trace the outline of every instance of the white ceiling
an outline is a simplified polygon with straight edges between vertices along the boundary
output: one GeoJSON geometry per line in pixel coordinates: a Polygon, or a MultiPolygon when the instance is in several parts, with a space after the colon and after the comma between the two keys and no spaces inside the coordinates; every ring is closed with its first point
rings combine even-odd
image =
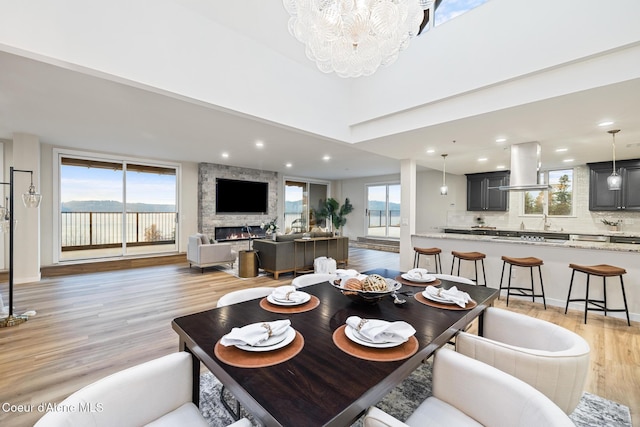
{"type": "MultiPolygon", "coordinates": [[[[321,179],[340,179],[398,173],[401,159],[414,158],[420,168],[442,169],[441,153],[447,153],[447,172],[459,174],[494,170],[499,163],[509,168],[509,144],[537,141],[542,145],[543,169],[611,159],[611,137],[597,123],[610,118],[621,131],[617,136],[617,159],[640,158],[640,78],[471,117],[362,141],[354,144],[334,140],[200,102],[150,91],[0,51],[0,138],[10,139],[14,132],[37,134],[44,144],[176,161],[209,162],[282,172],[288,175],[321,179]],[[506,136],[507,142],[499,144],[495,142],[497,136],[506,136]],[[265,148],[254,147],[257,139],[265,141],[265,148]],[[556,148],[568,148],[566,152],[556,153],[556,148]],[[478,162],[478,157],[486,157],[488,161],[478,162]],[[332,158],[327,161],[319,160],[326,155],[332,158]],[[230,153],[228,158],[222,158],[222,152],[230,153]],[[436,150],[433,154],[426,154],[429,148],[436,150]],[[570,157],[574,162],[563,163],[570,157]]],[[[280,26],[270,25],[272,9],[264,6],[265,2],[252,2],[257,12],[248,15],[239,2],[225,2],[225,7],[217,7],[221,2],[182,1],[187,5],[284,55],[311,68],[316,66],[305,58],[302,46],[280,26]]]]}

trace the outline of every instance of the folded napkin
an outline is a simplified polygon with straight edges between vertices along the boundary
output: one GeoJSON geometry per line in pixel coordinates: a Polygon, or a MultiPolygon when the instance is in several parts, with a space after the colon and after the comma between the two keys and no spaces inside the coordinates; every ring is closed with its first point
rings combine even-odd
{"type": "Polygon", "coordinates": [[[293,286],[281,286],[274,289],[272,293],[273,298],[277,300],[282,301],[301,302],[305,299],[307,294],[303,292],[297,290],[297,288],[293,286]]]}
{"type": "Polygon", "coordinates": [[[469,294],[463,291],[459,291],[456,286],[454,286],[448,289],[438,288],[430,286],[426,288],[424,292],[433,297],[444,299],[448,301],[452,302],[463,308],[465,307],[467,303],[471,300],[469,294]]]}
{"type": "Polygon", "coordinates": [[[421,280],[425,280],[429,278],[428,272],[427,269],[421,268],[415,268],[410,270],[406,273],[409,278],[412,279],[421,280]]]}
{"type": "Polygon", "coordinates": [[[261,322],[248,325],[238,328],[233,328],[230,333],[227,334],[222,337],[220,343],[225,346],[240,345],[248,345],[253,346],[262,342],[273,336],[277,336],[286,332],[290,326],[290,320],[286,319],[269,322],[261,322]]]}
{"type": "Polygon", "coordinates": [[[403,321],[390,322],[377,319],[363,319],[357,316],[351,316],[346,320],[346,324],[357,330],[360,334],[369,341],[375,343],[383,343],[394,342],[401,343],[407,341],[416,331],[411,325],[403,321]]]}

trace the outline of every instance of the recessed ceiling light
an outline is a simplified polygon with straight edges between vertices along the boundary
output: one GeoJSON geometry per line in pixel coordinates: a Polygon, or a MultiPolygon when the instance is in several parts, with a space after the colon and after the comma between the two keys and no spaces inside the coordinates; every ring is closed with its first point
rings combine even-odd
{"type": "Polygon", "coordinates": [[[572,158],[570,159],[565,159],[562,161],[566,163],[570,162],[572,162],[575,160],[572,158]]]}
{"type": "Polygon", "coordinates": [[[495,167],[498,169],[504,169],[506,168],[505,165],[499,165],[495,167]]]}
{"type": "Polygon", "coordinates": [[[429,149],[425,151],[427,152],[425,153],[431,154],[435,152],[435,150],[433,149],[429,149]]]}
{"type": "Polygon", "coordinates": [[[261,141],[257,141],[255,144],[256,147],[260,148],[264,147],[264,143],[261,141]]]}
{"type": "Polygon", "coordinates": [[[499,138],[494,142],[501,143],[505,142],[508,140],[505,138],[499,138]]]}
{"type": "Polygon", "coordinates": [[[323,156],[323,160],[326,161],[330,160],[332,158],[328,155],[324,155],[326,156],[323,156]]]}
{"type": "Polygon", "coordinates": [[[481,158],[476,159],[481,162],[489,160],[487,158],[483,157],[481,158]]]}
{"type": "Polygon", "coordinates": [[[597,125],[601,127],[607,126],[609,126],[615,123],[612,121],[604,121],[600,123],[597,125]]]}
{"type": "Polygon", "coordinates": [[[230,155],[226,152],[223,152],[222,155],[223,158],[228,158],[229,156],[230,155]]]}
{"type": "Polygon", "coordinates": [[[559,152],[565,152],[569,150],[566,148],[559,148],[554,151],[559,152]]]}
{"type": "Polygon", "coordinates": [[[286,163],[285,165],[287,168],[291,168],[292,167],[292,163],[288,162],[290,163],[286,163]]]}

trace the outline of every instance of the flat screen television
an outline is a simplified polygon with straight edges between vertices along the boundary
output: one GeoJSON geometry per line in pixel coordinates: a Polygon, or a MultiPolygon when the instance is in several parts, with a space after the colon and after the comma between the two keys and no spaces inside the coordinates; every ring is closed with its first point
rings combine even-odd
{"type": "Polygon", "coordinates": [[[216,214],[264,214],[268,213],[268,197],[269,191],[267,182],[261,182],[216,178],[216,214]]]}

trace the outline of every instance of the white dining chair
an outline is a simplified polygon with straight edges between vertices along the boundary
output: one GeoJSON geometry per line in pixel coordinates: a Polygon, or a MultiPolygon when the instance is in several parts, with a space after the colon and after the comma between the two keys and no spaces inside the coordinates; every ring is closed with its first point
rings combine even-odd
{"type": "Polygon", "coordinates": [[[332,282],[336,279],[337,275],[330,273],[310,273],[295,277],[290,284],[297,288],[308,286],[324,282],[332,282]]]}
{"type": "MultiPolygon", "coordinates": [[[[253,287],[255,288],[250,288],[233,291],[221,296],[217,303],[217,307],[224,307],[230,305],[268,296],[276,289],[272,287],[253,287]]],[[[234,419],[238,420],[240,417],[240,403],[236,400],[235,404],[236,408],[235,413],[224,396],[226,390],[224,385],[222,385],[220,393],[220,401],[234,419]]]]}
{"type": "Polygon", "coordinates": [[[518,378],[534,387],[544,394],[566,413],[570,414],[576,407],[582,396],[589,366],[590,348],[587,342],[577,334],[555,324],[529,316],[490,306],[484,312],[483,337],[460,331],[456,338],[456,351],[492,366],[518,378]]]}
{"type": "MultiPolygon", "coordinates": [[[[39,427],[59,427],[76,426],[91,427],[114,426],[184,426],[205,427],[209,425],[192,400],[193,358],[189,352],[176,352],[115,373],[86,386],[72,394],[57,405],[61,408],[74,408],[75,410],[47,412],[34,426],[39,427]]],[[[244,418],[230,425],[234,427],[251,427],[251,423],[244,418]]]]}
{"type": "Polygon", "coordinates": [[[217,303],[217,307],[221,307],[246,301],[257,298],[261,298],[267,296],[273,292],[275,288],[271,287],[253,287],[255,288],[250,288],[233,291],[226,294],[219,298],[217,303]]]}
{"type": "Polygon", "coordinates": [[[432,425],[443,426],[509,426],[532,427],[544,426],[559,427],[574,427],[573,423],[565,413],[543,394],[528,384],[495,368],[446,348],[440,348],[435,355],[433,365],[432,395],[422,402],[406,421],[402,422],[376,407],[368,408],[363,420],[364,427],[420,427],[432,425]]]}
{"type": "Polygon", "coordinates": [[[439,279],[459,283],[467,284],[471,285],[475,285],[475,282],[470,279],[464,277],[447,274],[433,274],[431,275],[439,279]]]}

